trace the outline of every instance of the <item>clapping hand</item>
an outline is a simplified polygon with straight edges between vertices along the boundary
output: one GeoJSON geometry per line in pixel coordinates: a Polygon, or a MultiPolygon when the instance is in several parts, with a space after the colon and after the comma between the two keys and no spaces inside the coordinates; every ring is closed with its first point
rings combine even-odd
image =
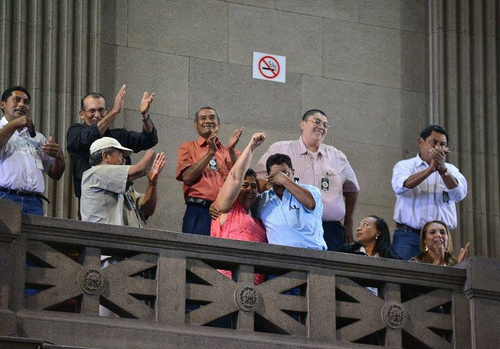
{"type": "Polygon", "coordinates": [[[434,170],[437,171],[444,171],[445,169],[445,163],[446,157],[450,152],[449,148],[447,147],[435,147],[437,148],[432,148],[429,150],[429,154],[431,158],[431,166],[434,166],[434,170]]]}
{"type": "Polygon", "coordinates": [[[244,129],[244,127],[242,126],[234,131],[228,143],[227,144],[227,148],[230,149],[234,149],[234,148],[237,144],[238,143],[244,129]]]}
{"type": "Polygon", "coordinates": [[[126,90],[126,85],[123,85],[115,97],[114,104],[110,112],[111,114],[116,115],[120,113],[123,107],[124,102],[124,98],[126,90]]]}
{"type": "Polygon", "coordinates": [[[467,258],[468,250],[471,244],[470,242],[467,242],[465,246],[466,247],[461,248],[459,254],[458,258],[457,259],[459,264],[467,258]]]}
{"type": "Polygon", "coordinates": [[[216,141],[217,135],[217,130],[216,130],[212,132],[212,133],[206,140],[207,143],[209,147],[209,151],[213,153],[211,154],[215,154],[217,151],[216,141]]]}
{"type": "Polygon", "coordinates": [[[147,175],[148,180],[152,182],[152,183],[156,183],[164,167],[166,162],[164,153],[160,153],[156,154],[155,159],[152,165],[150,170],[147,175]]]}
{"type": "Polygon", "coordinates": [[[148,96],[148,92],[144,92],[141,102],[140,107],[140,113],[142,114],[143,118],[147,116],[148,113],[152,102],[153,102],[155,95],[155,93],[152,93],[152,94],[148,96]]]}

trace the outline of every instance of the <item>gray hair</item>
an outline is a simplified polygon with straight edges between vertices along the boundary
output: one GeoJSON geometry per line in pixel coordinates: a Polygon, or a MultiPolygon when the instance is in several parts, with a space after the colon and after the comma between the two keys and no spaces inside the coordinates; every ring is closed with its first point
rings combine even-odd
{"type": "Polygon", "coordinates": [[[110,148],[105,148],[95,152],[89,156],[89,164],[92,166],[96,166],[101,164],[103,159],[102,154],[104,153],[102,152],[107,152],[108,154],[109,155],[117,151],[117,149],[113,147],[108,147],[110,148]]]}
{"type": "Polygon", "coordinates": [[[195,115],[195,120],[193,121],[197,122],[198,120],[199,112],[202,110],[206,109],[213,110],[215,114],[217,117],[218,122],[220,123],[219,113],[218,112],[215,108],[208,106],[204,107],[203,107],[198,110],[195,115]]]}

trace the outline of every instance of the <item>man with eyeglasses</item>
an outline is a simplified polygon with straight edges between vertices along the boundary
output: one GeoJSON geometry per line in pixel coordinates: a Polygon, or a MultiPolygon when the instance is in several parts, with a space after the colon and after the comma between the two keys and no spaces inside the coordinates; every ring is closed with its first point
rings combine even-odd
{"type": "Polygon", "coordinates": [[[4,115],[0,121],[0,199],[5,199],[22,204],[22,213],[43,216],[43,200],[49,201],[43,194],[45,187],[43,172],[53,179],[58,180],[62,177],[65,167],[64,155],[60,147],[50,136],[48,140],[42,134],[36,131],[30,115],[30,108],[31,96],[26,88],[19,86],[15,86],[5,90],[1,97],[0,108],[4,115]]]}
{"type": "Polygon", "coordinates": [[[281,153],[289,156],[295,168],[295,179],[301,183],[314,186],[320,189],[324,209],[322,216],[324,236],[329,251],[338,251],[343,243],[353,241],[353,216],[359,190],[359,185],[355,174],[344,153],[334,147],[323,143],[329,127],[327,116],[324,112],[318,109],[307,110],[300,123],[301,136],[298,140],[277,142],[271,145],[266,153],[260,159],[256,169],[259,180],[260,191],[265,190],[267,184],[266,161],[272,154],[281,153]]]}
{"type": "MultiPolygon", "coordinates": [[[[104,96],[95,92],[87,94],[81,101],[81,109],[79,114],[84,123],[71,125],[67,133],[67,149],[71,158],[74,183],[74,189],[76,197],[80,200],[81,194],[81,183],[83,173],[90,168],[89,159],[89,150],[92,143],[97,140],[103,137],[110,137],[116,139],[122,146],[132,149],[133,153],[149,149],[158,143],[157,131],[148,113],[155,96],[155,92],[150,95],[145,91],[143,95],[140,106],[141,119],[143,128],[141,132],[129,131],[124,128],[110,128],[112,123],[123,108],[124,98],[127,86],[123,85],[116,96],[114,102],[112,109],[108,111],[104,96]]],[[[126,156],[125,158],[127,166],[131,164],[130,157],[126,156]]]]}
{"type": "Polygon", "coordinates": [[[393,248],[402,259],[407,260],[419,254],[419,243],[420,231],[427,222],[434,220],[444,221],[450,229],[455,229],[457,225],[456,203],[464,199],[467,194],[467,182],[465,178],[454,165],[445,162],[446,158],[450,151],[448,147],[448,134],[445,128],[438,125],[429,125],[420,133],[419,144],[420,150],[416,157],[398,162],[393,169],[392,185],[396,196],[396,202],[394,212],[394,219],[396,223],[396,229],[393,236],[393,248]]]}

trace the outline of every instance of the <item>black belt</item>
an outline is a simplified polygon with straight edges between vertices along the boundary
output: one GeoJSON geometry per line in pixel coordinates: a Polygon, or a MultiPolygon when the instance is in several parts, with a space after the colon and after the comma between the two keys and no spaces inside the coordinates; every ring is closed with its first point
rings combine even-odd
{"type": "Polygon", "coordinates": [[[39,193],[25,191],[23,190],[19,190],[2,187],[0,187],[0,192],[4,192],[12,195],[16,195],[22,197],[38,197],[44,200],[48,203],[50,203],[50,201],[43,195],[39,193]]]}
{"type": "Polygon", "coordinates": [[[204,207],[208,207],[214,202],[209,200],[199,198],[191,197],[187,196],[185,200],[186,204],[192,204],[199,205],[204,207]]]}
{"type": "Polygon", "coordinates": [[[400,229],[415,233],[420,235],[421,229],[416,229],[404,224],[398,223],[396,223],[396,228],[399,229],[400,229]]]}

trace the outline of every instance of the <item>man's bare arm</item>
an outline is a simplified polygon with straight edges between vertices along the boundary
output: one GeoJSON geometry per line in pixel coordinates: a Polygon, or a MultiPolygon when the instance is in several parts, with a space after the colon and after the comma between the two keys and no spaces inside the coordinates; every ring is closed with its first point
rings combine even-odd
{"type": "Polygon", "coordinates": [[[130,181],[135,179],[140,178],[146,175],[154,160],[156,154],[154,150],[150,149],[146,153],[143,157],[137,164],[133,165],[130,166],[128,174],[127,181],[130,181]]]}
{"type": "Polygon", "coordinates": [[[123,107],[124,97],[126,90],[126,85],[123,85],[119,91],[115,98],[113,107],[110,112],[107,113],[97,124],[98,129],[100,134],[103,135],[109,127],[114,120],[116,116],[120,113],[123,107]]]}
{"type": "Polygon", "coordinates": [[[344,219],[344,224],[345,228],[344,237],[345,242],[350,243],[353,241],[353,231],[354,225],[353,220],[355,208],[358,196],[358,192],[345,192],[343,193],[345,200],[346,211],[344,219]]]}
{"type": "Polygon", "coordinates": [[[206,168],[210,160],[216,153],[217,148],[216,147],[215,140],[217,136],[217,132],[214,132],[211,136],[207,138],[207,142],[209,146],[209,150],[199,161],[194,164],[190,166],[182,172],[182,180],[185,185],[189,186],[195,183],[201,175],[206,168]]]}
{"type": "Polygon", "coordinates": [[[31,118],[28,116],[21,116],[7,123],[0,131],[0,150],[2,150],[8,142],[16,130],[21,130],[25,127],[27,127],[31,130],[32,129],[34,130],[33,124],[31,118]]]}

